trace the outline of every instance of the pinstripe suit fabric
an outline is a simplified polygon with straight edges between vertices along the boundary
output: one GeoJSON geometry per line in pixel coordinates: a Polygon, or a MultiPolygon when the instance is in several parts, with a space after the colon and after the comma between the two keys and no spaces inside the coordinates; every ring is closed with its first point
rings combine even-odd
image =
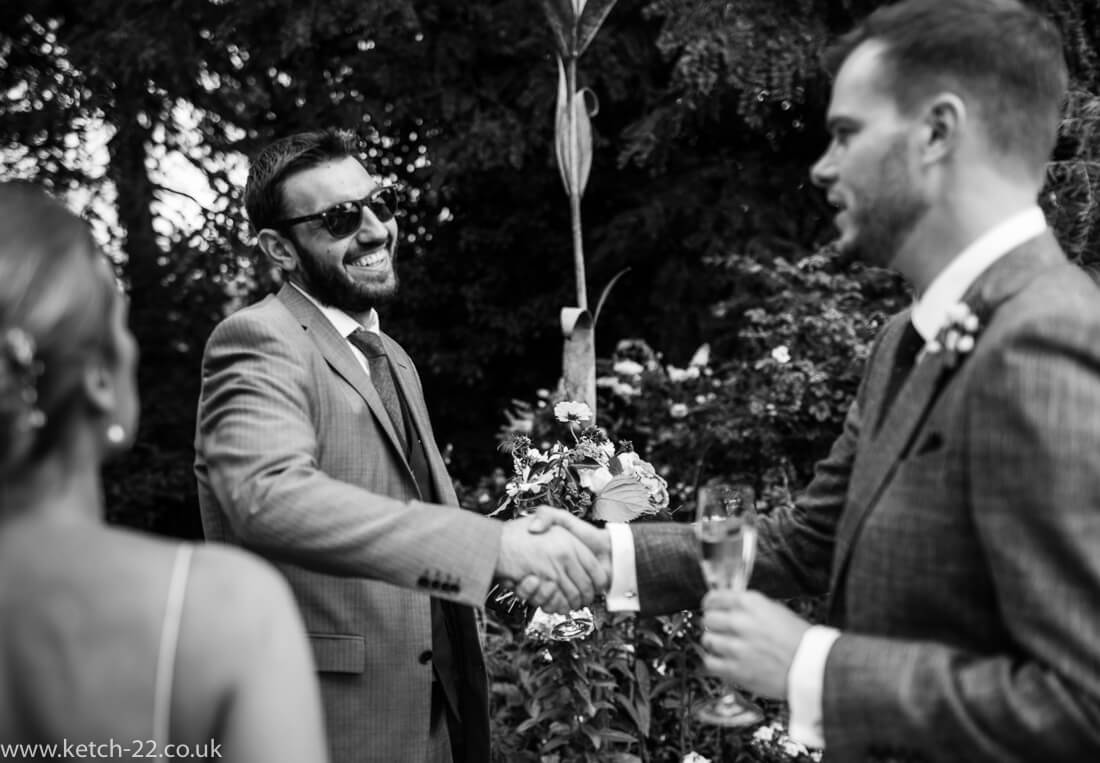
{"type": "MultiPolygon", "coordinates": [[[[422,440],[432,485],[418,486],[381,401],[347,344],[317,308],[292,287],[284,286],[279,294],[231,315],[216,328],[206,346],[196,440],[196,471],[203,525],[208,539],[242,545],[274,561],[291,583],[308,629],[319,674],[333,761],[422,762],[428,759],[432,666],[424,661],[432,643],[429,593],[465,607],[467,611],[482,604],[491,580],[499,542],[500,524],[460,509],[431,429],[420,383],[411,359],[390,337],[383,338],[418,438],[422,440]],[[421,494],[437,496],[440,505],[421,502],[421,494]]],[[[484,669],[477,633],[463,632],[453,642],[471,682],[472,697],[464,709],[476,746],[464,760],[487,760],[488,727],[484,669]]]]}
{"type": "MultiPolygon", "coordinates": [[[[793,509],[775,511],[764,525],[752,586],[774,597],[829,591],[829,619],[843,631],[826,664],[823,701],[826,760],[898,759],[979,762],[1100,760],[1100,290],[1078,269],[1068,263],[1049,233],[1008,254],[979,279],[965,299],[984,322],[974,351],[952,367],[945,354],[926,356],[909,377],[879,431],[874,431],[895,347],[909,318],[907,312],[895,317],[880,335],[843,432],[793,509]]],[[[656,611],[697,604],[702,592],[689,529],[636,526],[642,609],[656,611]]]]}

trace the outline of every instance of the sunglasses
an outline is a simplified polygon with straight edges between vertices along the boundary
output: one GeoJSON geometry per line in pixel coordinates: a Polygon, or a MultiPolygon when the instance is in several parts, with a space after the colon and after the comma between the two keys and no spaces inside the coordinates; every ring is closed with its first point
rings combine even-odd
{"type": "Polygon", "coordinates": [[[385,223],[393,219],[397,211],[399,197],[397,185],[379,187],[363,199],[343,202],[314,214],[278,221],[275,226],[289,226],[320,219],[328,233],[335,238],[344,238],[352,235],[358,231],[362,221],[363,208],[367,207],[380,223],[385,223]]]}

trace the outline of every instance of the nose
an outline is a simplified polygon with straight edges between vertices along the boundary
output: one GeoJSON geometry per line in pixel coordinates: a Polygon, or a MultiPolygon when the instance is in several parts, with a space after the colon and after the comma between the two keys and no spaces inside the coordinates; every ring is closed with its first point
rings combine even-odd
{"type": "Polygon", "coordinates": [[[383,223],[369,207],[364,203],[361,215],[360,226],[356,236],[365,240],[374,240],[387,237],[390,232],[387,223],[383,223]]]}
{"type": "Polygon", "coordinates": [[[830,144],[822,155],[811,168],[810,173],[811,181],[819,188],[827,188],[836,180],[836,169],[832,154],[832,145],[830,144]]]}

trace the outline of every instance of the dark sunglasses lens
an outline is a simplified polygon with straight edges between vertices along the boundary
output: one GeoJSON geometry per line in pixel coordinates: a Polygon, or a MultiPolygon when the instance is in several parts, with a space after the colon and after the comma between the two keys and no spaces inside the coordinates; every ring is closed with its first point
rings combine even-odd
{"type": "Polygon", "coordinates": [[[385,187],[378,190],[369,197],[366,202],[369,208],[379,221],[385,223],[393,218],[397,209],[397,195],[395,189],[389,187],[385,187]]]}
{"type": "Polygon", "coordinates": [[[361,205],[357,202],[346,202],[325,212],[322,218],[326,228],[332,236],[339,238],[349,236],[358,230],[361,220],[361,205]]]}

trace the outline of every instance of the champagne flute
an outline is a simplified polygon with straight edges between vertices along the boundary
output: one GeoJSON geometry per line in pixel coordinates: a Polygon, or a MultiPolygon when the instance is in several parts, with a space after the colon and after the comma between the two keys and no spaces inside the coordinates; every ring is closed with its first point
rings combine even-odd
{"type": "MultiPolygon", "coordinates": [[[[594,619],[591,610],[587,607],[571,611],[564,615],[547,613],[539,607],[536,611],[535,617],[548,619],[551,624],[548,635],[551,640],[560,641],[568,641],[588,637],[595,629],[594,619]]],[[[527,516],[535,513],[536,507],[545,502],[538,499],[526,501],[515,501],[516,511],[516,516],[527,516]]]]}
{"type": "MultiPolygon", "coordinates": [[[[704,577],[710,589],[746,590],[755,556],[756,534],[755,496],[751,487],[744,484],[702,486],[697,492],[697,532],[700,543],[700,561],[704,577]]],[[[727,727],[743,727],[757,724],[765,718],[761,708],[741,695],[734,687],[723,681],[722,695],[716,699],[707,701],[695,710],[696,719],[705,723],[727,727]]]]}

